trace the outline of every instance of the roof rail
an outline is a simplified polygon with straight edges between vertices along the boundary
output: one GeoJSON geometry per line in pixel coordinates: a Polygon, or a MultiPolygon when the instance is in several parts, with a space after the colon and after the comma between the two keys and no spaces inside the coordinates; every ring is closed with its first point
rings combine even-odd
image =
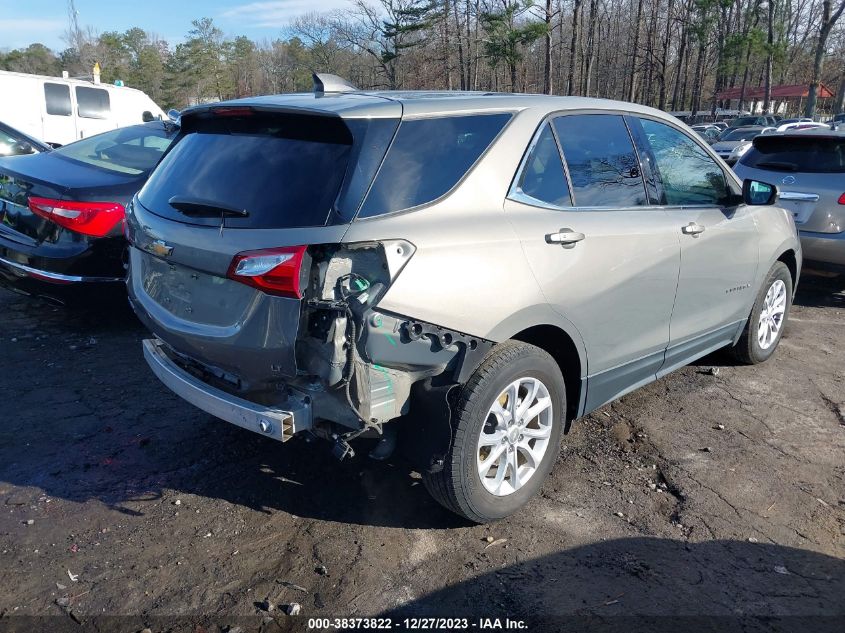
{"type": "Polygon", "coordinates": [[[359,89],[353,84],[347,80],[333,74],[321,73],[312,73],[313,83],[313,92],[318,96],[328,93],[336,93],[357,92],[359,89]]]}

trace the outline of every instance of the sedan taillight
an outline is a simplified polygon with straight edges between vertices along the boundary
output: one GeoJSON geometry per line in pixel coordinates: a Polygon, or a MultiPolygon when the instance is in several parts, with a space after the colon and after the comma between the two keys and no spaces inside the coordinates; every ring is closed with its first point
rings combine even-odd
{"type": "Polygon", "coordinates": [[[32,212],[70,230],[86,235],[96,237],[102,237],[108,235],[118,223],[124,220],[124,205],[114,202],[90,202],[58,200],[38,197],[30,197],[28,203],[32,212]]]}
{"type": "Polygon", "coordinates": [[[845,193],[842,193],[838,199],[838,204],[843,205],[845,205],[845,193]]]}
{"type": "Polygon", "coordinates": [[[308,246],[293,246],[242,252],[234,257],[227,273],[227,278],[252,286],[270,294],[300,299],[302,298],[302,284],[301,279],[303,258],[308,246]]]}

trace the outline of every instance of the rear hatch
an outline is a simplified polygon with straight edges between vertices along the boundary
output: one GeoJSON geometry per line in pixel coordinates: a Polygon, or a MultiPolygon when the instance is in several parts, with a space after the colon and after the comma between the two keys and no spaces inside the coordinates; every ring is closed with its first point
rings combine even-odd
{"type": "Polygon", "coordinates": [[[331,114],[226,106],[207,108],[183,116],[180,136],[127,210],[127,231],[131,244],[129,294],[137,312],[146,325],[189,363],[195,359],[217,376],[247,392],[296,374],[295,344],[300,322],[301,289],[308,284],[309,246],[339,243],[362,201],[396,129],[401,111],[396,103],[395,118],[347,119],[331,114]]]}
{"type": "Polygon", "coordinates": [[[845,149],[845,136],[814,133],[797,133],[781,136],[760,136],[755,139],[752,148],[740,162],[741,175],[776,184],[780,193],[779,205],[791,212],[799,229],[803,231],[825,233],[838,233],[845,230],[845,149]]]}

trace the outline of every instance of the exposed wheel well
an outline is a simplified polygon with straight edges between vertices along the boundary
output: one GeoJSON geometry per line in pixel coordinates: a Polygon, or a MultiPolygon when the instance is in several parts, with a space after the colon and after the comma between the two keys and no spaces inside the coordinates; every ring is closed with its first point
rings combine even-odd
{"type": "Polygon", "coordinates": [[[795,288],[797,283],[797,262],[795,252],[791,250],[787,250],[779,256],[778,260],[784,263],[789,269],[793,284],[793,288],[795,288]]]}
{"type": "Polygon", "coordinates": [[[567,420],[566,431],[568,431],[570,423],[577,415],[579,406],[582,385],[581,374],[582,369],[578,352],[574,343],[567,333],[558,327],[551,325],[537,325],[520,332],[510,338],[537,346],[551,355],[559,366],[563,375],[566,387],[567,409],[567,420]]]}

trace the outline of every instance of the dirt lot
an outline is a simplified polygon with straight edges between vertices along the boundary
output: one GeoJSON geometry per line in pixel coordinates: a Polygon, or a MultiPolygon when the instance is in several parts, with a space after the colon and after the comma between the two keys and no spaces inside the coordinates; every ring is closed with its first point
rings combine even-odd
{"type": "MultiPolygon", "coordinates": [[[[490,526],[467,526],[430,500],[416,475],[400,463],[375,463],[363,457],[337,464],[323,444],[296,441],[284,446],[210,418],[172,395],[148,372],[139,347],[145,331],[121,305],[95,313],[76,313],[0,292],[0,579],[0,628],[30,630],[37,622],[14,616],[52,616],[52,630],[106,614],[134,616],[114,623],[114,630],[175,630],[175,623],[213,632],[236,619],[267,630],[291,625],[281,606],[300,602],[303,616],[422,615],[546,618],[558,630],[571,630],[566,615],[611,626],[619,615],[756,616],[798,616],[787,630],[841,626],[845,615],[845,278],[805,275],[784,343],[773,360],[759,367],[734,367],[718,354],[636,392],[576,423],[560,448],[560,460],[542,494],[523,514],[490,526]],[[264,600],[277,608],[262,612],[264,600]]],[[[753,620],[749,629],[770,630],[771,622],[753,620]]]]}

